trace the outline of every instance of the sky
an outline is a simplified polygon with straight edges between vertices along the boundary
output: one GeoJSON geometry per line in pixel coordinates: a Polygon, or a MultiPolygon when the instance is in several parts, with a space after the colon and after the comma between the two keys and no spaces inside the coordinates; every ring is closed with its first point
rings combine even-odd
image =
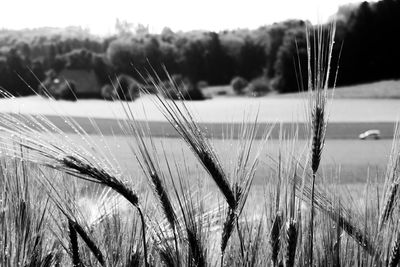
{"type": "Polygon", "coordinates": [[[357,2],[361,0],[229,0],[121,0],[95,1],[89,0],[1,0],[0,21],[0,28],[16,29],[44,27],[48,26],[55,27],[78,26],[89,29],[93,34],[100,35],[112,34],[115,30],[115,25],[117,18],[135,24],[140,23],[149,27],[150,31],[155,33],[159,32],[166,26],[175,31],[203,30],[218,31],[229,29],[246,28],[253,29],[258,27],[291,18],[295,18],[312,21],[312,23],[323,22],[331,15],[335,13],[340,5],[357,2]]]}

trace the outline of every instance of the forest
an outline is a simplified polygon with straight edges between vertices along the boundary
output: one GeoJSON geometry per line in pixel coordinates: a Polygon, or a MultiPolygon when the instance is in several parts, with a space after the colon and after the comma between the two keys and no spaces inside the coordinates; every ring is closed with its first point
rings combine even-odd
{"type": "MultiPolygon", "coordinates": [[[[262,80],[265,84],[263,90],[269,91],[273,90],[280,93],[295,92],[302,88],[298,81],[306,82],[306,28],[311,26],[309,22],[298,20],[289,20],[260,27],[254,30],[241,29],[218,32],[195,31],[187,32],[174,32],[167,27],[159,34],[152,34],[144,25],[134,26],[128,23],[117,21],[116,26],[117,34],[106,37],[92,36],[88,30],[77,27],[62,29],[44,28],[18,31],[8,30],[0,30],[0,88],[15,95],[30,95],[37,91],[41,81],[45,80],[50,70],[57,72],[65,68],[93,70],[101,86],[109,84],[118,75],[124,74],[143,84],[147,82],[142,75],[150,70],[165,80],[167,70],[169,74],[178,75],[193,84],[218,85],[228,84],[239,78],[247,81],[262,80]],[[303,73],[304,79],[299,79],[299,73],[303,73]]],[[[350,85],[388,79],[400,79],[400,38],[396,33],[400,32],[400,0],[383,0],[378,2],[346,5],[339,8],[335,16],[336,22],[335,49],[332,57],[333,69],[340,63],[340,70],[337,80],[337,85],[350,85]]]]}

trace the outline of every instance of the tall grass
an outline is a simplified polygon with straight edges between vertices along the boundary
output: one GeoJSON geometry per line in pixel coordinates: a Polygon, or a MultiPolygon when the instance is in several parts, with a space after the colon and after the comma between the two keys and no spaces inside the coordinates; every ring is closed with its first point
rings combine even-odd
{"type": "MultiPolygon", "coordinates": [[[[344,185],[327,183],[328,178],[321,175],[320,166],[328,123],[327,94],[335,27],[314,27],[307,31],[309,110],[309,147],[297,150],[297,130],[281,132],[279,157],[275,158],[268,155],[268,138],[271,129],[262,129],[265,133],[256,148],[257,119],[252,123],[244,123],[239,129],[239,145],[233,149],[229,159],[222,158],[185,102],[165,100],[162,95],[172,92],[164,88],[155,74],[151,80],[159,93],[152,99],[180,136],[190,152],[182,151],[182,160],[167,155],[167,144],[157,145],[146,123],[137,122],[129,104],[120,101],[127,118],[120,124],[132,153],[131,158],[139,169],[129,174],[121,168],[106,142],[97,142],[72,118],[64,117],[65,124],[73,130],[81,142],[76,142],[43,116],[0,113],[1,146],[0,173],[0,266],[234,266],[396,266],[400,260],[398,212],[399,137],[398,130],[394,140],[392,154],[385,179],[384,195],[379,193],[382,188],[371,183],[366,184],[367,198],[361,206],[344,193],[344,185]],[[254,176],[263,171],[259,164],[267,164],[274,172],[260,173],[265,176],[263,191],[253,186],[254,176]],[[188,157],[195,159],[195,164],[189,164],[188,157]],[[199,170],[193,178],[193,169],[199,170]],[[88,212],[88,205],[95,211],[88,212]],[[138,212],[132,213],[132,207],[138,212]]],[[[97,125],[91,121],[101,140],[105,139],[97,125]]]]}

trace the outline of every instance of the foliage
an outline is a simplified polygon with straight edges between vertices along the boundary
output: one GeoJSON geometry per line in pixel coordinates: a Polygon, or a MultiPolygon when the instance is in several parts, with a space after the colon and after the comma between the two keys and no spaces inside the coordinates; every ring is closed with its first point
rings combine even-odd
{"type": "MultiPolygon", "coordinates": [[[[139,97],[140,93],[140,90],[141,86],[136,80],[129,76],[124,74],[118,75],[112,84],[113,91],[115,91],[115,97],[116,99],[133,101],[134,100],[139,97]]],[[[106,89],[109,90],[109,88],[106,89]]]]}
{"type": "Polygon", "coordinates": [[[242,94],[244,89],[247,87],[248,83],[249,82],[242,77],[238,76],[232,79],[230,84],[237,95],[238,94],[242,94]]]}
{"type": "Polygon", "coordinates": [[[101,91],[101,97],[106,100],[113,100],[114,97],[115,99],[115,91],[112,85],[108,84],[106,84],[102,86],[101,91]]]}
{"type": "Polygon", "coordinates": [[[188,78],[184,78],[181,74],[175,74],[170,76],[168,80],[161,82],[165,90],[162,92],[165,97],[174,100],[204,100],[205,98],[201,90],[191,82],[188,78]]]}
{"type": "Polygon", "coordinates": [[[400,1],[396,0],[384,0],[372,3],[364,2],[356,8],[351,9],[347,14],[342,12],[343,23],[341,23],[344,46],[340,62],[343,69],[343,75],[338,76],[338,84],[348,84],[363,83],[386,79],[396,79],[400,77],[400,72],[398,67],[398,63],[400,59],[400,52],[398,48],[400,45],[400,40],[396,35],[400,30],[400,1]]]}
{"type": "MultiPolygon", "coordinates": [[[[308,34],[307,51],[307,88],[309,95],[307,108],[308,126],[306,146],[297,150],[297,128],[291,134],[282,130],[279,139],[279,154],[276,158],[264,153],[272,129],[260,129],[262,136],[256,146],[254,141],[259,131],[257,122],[239,125],[237,147],[226,141],[229,157],[222,159],[205,129],[200,125],[184,102],[166,100],[157,94],[153,100],[165,118],[181,137],[188,149],[182,149],[183,161],[168,156],[164,144],[156,145],[147,124],[135,120],[128,103],[121,102],[127,119],[119,122],[121,129],[129,138],[125,139],[137,167],[130,173],[122,169],[102,135],[97,140],[72,118],[64,117],[61,121],[73,129],[79,144],[44,116],[0,113],[1,150],[3,157],[0,162],[0,242],[5,245],[0,251],[1,266],[99,266],[277,266],[398,266],[400,259],[399,197],[400,129],[396,129],[384,186],[367,181],[363,202],[354,200],[340,185],[326,183],[328,177],[320,169],[328,123],[327,111],[329,71],[334,31],[317,28],[311,31],[319,33],[313,43],[314,34],[308,34]],[[260,173],[266,178],[264,190],[255,191],[253,185],[256,171],[264,171],[260,164],[266,164],[275,171],[260,173]],[[88,195],[99,209],[89,214],[83,210],[90,203],[85,200],[87,187],[92,189],[88,195]],[[250,197],[264,191],[257,199],[264,201],[259,208],[246,205],[250,197]],[[210,186],[203,182],[208,179],[215,185],[214,198],[209,197],[210,186]],[[188,179],[196,167],[202,170],[193,180],[188,179]],[[196,164],[189,166],[186,157],[192,155],[196,164]],[[327,37],[327,46],[322,45],[327,37]],[[147,181],[147,188],[141,181],[147,181]]],[[[153,79],[157,92],[168,95],[171,90],[179,91],[189,81],[178,74],[169,78],[170,84],[161,83],[159,77],[153,79]]],[[[123,91],[131,85],[133,79],[127,76],[118,76],[123,91]]],[[[227,131],[233,134],[235,127],[227,131]]],[[[99,128],[94,121],[91,126],[99,128]]]]}
{"type": "Polygon", "coordinates": [[[64,100],[75,101],[77,100],[76,95],[76,86],[74,82],[66,80],[62,81],[57,82],[59,83],[53,83],[48,89],[49,94],[57,100],[64,100]]]}
{"type": "Polygon", "coordinates": [[[44,71],[42,63],[38,61],[31,62],[29,58],[25,58],[17,49],[11,49],[0,57],[0,86],[3,90],[8,91],[18,96],[22,96],[32,94],[37,87],[40,81],[39,79],[44,78],[44,71]]]}
{"type": "MultiPolygon", "coordinates": [[[[142,75],[153,68],[163,81],[168,78],[165,74],[164,67],[171,73],[179,73],[195,84],[199,81],[205,81],[211,85],[228,84],[236,75],[251,80],[262,75],[273,81],[274,89],[282,93],[298,91],[301,86],[300,78],[295,72],[301,73],[297,58],[299,53],[300,63],[305,58],[303,29],[308,22],[293,19],[264,26],[254,30],[240,29],[223,31],[218,33],[205,31],[175,32],[168,28],[164,29],[161,34],[151,34],[147,26],[135,25],[125,21],[116,21],[118,35],[102,38],[90,35],[85,29],[70,27],[63,30],[50,28],[16,31],[0,30],[0,86],[16,95],[32,94],[37,85],[45,78],[44,72],[50,69],[60,71],[64,68],[85,68],[94,70],[101,85],[110,83],[110,77],[126,73],[142,83],[142,75]]],[[[335,38],[336,43],[343,44],[343,48],[339,45],[334,48],[333,55],[332,68],[336,69],[341,51],[340,61],[343,71],[336,81],[339,86],[388,79],[400,79],[400,72],[397,66],[400,59],[400,40],[395,33],[400,32],[400,0],[382,0],[377,2],[347,5],[340,7],[337,13],[337,34],[335,38]]]]}
{"type": "Polygon", "coordinates": [[[200,90],[201,90],[209,86],[207,81],[201,80],[196,83],[196,87],[200,90]]]}
{"type": "Polygon", "coordinates": [[[280,47],[277,54],[277,59],[274,66],[274,89],[282,93],[293,92],[304,90],[307,80],[307,67],[306,63],[307,56],[305,34],[304,27],[287,31],[284,36],[282,45],[280,47]]]}
{"type": "Polygon", "coordinates": [[[256,96],[261,96],[271,92],[272,90],[269,82],[267,78],[263,77],[259,77],[259,78],[254,79],[249,83],[248,87],[248,91],[251,95],[256,96]]]}

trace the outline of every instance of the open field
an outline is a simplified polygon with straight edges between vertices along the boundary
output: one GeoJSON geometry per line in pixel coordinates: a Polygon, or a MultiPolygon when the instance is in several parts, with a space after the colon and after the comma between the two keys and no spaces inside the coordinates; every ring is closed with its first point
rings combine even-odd
{"type": "MultiPolygon", "coordinates": [[[[400,80],[386,80],[386,81],[382,81],[364,84],[337,87],[334,91],[334,98],[337,99],[400,99],[400,80]]],[[[228,86],[214,86],[206,88],[203,91],[207,96],[212,97],[235,97],[235,94],[231,86],[227,85],[228,86]]],[[[306,93],[296,93],[278,94],[273,92],[264,97],[292,98],[304,97],[306,93]]],[[[331,92],[334,90],[328,90],[331,92]]]]}
{"type": "MultiPolygon", "coordinates": [[[[354,184],[367,182],[369,176],[370,180],[375,180],[377,176],[382,178],[385,172],[392,141],[390,140],[369,140],[365,141],[351,140],[327,140],[322,162],[322,171],[327,178],[332,177],[337,178],[340,167],[340,180],[335,181],[344,184],[354,184]]],[[[124,172],[133,176],[142,176],[138,163],[135,159],[129,144],[135,142],[133,137],[119,136],[92,136],[94,143],[99,144],[100,148],[107,147],[107,153],[111,153],[124,172]]],[[[164,154],[169,161],[185,162],[187,166],[198,166],[192,169],[190,178],[194,181],[204,171],[185,143],[181,139],[173,138],[154,138],[158,156],[161,162],[164,162],[164,154]]],[[[277,165],[268,158],[278,159],[278,150],[283,148],[278,140],[269,140],[261,153],[262,162],[257,171],[256,176],[254,181],[256,186],[261,186],[266,183],[266,179],[272,179],[275,175],[277,165]]],[[[232,170],[236,154],[235,150],[238,146],[240,140],[223,140],[213,139],[212,143],[224,165],[226,170],[232,170]]],[[[301,155],[306,143],[304,140],[297,141],[296,150],[301,155]]],[[[77,145],[82,144],[81,137],[71,134],[67,136],[77,145]]],[[[262,141],[256,140],[254,144],[254,154],[262,141]]],[[[216,186],[208,178],[207,182],[210,182],[211,187],[216,186]]],[[[165,163],[162,166],[164,171],[167,171],[165,163]]]]}
{"type": "MultiPolygon", "coordinates": [[[[172,122],[185,128],[191,148],[167,124],[150,96],[128,104],[138,122],[148,119],[150,133],[135,123],[130,129],[145,130],[144,136],[123,135],[118,119],[124,119],[123,104],[88,100],[76,103],[56,102],[38,98],[26,98],[2,101],[2,113],[16,112],[32,114],[45,114],[61,131],[54,134],[46,133],[47,127],[17,116],[13,118],[3,114],[2,121],[3,130],[11,134],[2,141],[7,157],[1,161],[3,174],[0,178],[8,177],[6,192],[11,196],[3,202],[14,203],[13,209],[24,215],[27,203],[20,196],[20,192],[32,194],[32,203],[41,203],[34,208],[45,207],[43,189],[47,190],[55,204],[48,221],[58,221],[57,235],[62,236],[64,244],[57,250],[70,252],[73,265],[83,256],[85,261],[103,262],[102,251],[110,264],[103,266],[115,266],[114,251],[123,251],[117,255],[129,255],[124,266],[139,265],[130,263],[133,256],[146,265],[148,261],[165,262],[162,245],[173,245],[171,257],[181,261],[179,253],[182,248],[192,251],[209,251],[204,258],[212,265],[240,266],[237,255],[249,262],[244,253],[250,252],[254,244],[260,244],[260,255],[253,255],[257,261],[254,266],[266,266],[274,259],[274,224],[280,219],[284,223],[277,228],[277,238],[282,241],[280,250],[284,259],[287,253],[297,254],[293,261],[308,263],[308,255],[326,253],[316,258],[329,258],[333,254],[326,246],[333,247],[340,242],[337,254],[345,255],[343,266],[354,266],[353,260],[363,253],[362,262],[375,258],[382,240],[387,240],[391,229],[374,237],[383,207],[379,208],[386,168],[391,149],[394,122],[399,110],[399,100],[339,99],[330,106],[331,121],[321,160],[317,169],[303,158],[312,155],[311,162],[317,153],[314,137],[312,149],[307,145],[310,134],[305,131],[307,120],[301,117],[305,109],[304,99],[290,98],[261,98],[256,105],[253,99],[239,98],[222,98],[201,102],[187,102],[188,107],[204,122],[199,126],[207,130],[213,148],[209,148],[196,127],[185,119],[172,122]],[[238,138],[240,118],[247,122],[253,121],[258,108],[260,129],[254,141],[247,143],[238,138]],[[288,141],[278,141],[279,125],[275,125],[271,140],[262,146],[261,135],[275,122],[283,122],[282,128],[288,141]],[[356,139],[359,132],[370,128],[380,128],[384,139],[361,141],[356,139]],[[115,215],[102,215],[100,205],[103,201],[111,206],[115,198],[128,200],[119,202],[115,215]],[[89,136],[75,134],[68,126],[72,120],[82,126],[89,136]],[[250,161],[260,148],[260,163],[254,170],[254,181],[250,161]],[[296,124],[299,129],[299,140],[291,144],[291,133],[296,124]],[[99,190],[113,189],[111,198],[98,194],[99,190]],[[32,192],[26,189],[32,181],[40,181],[32,192]],[[26,165],[17,161],[20,156],[34,164],[26,165]],[[316,191],[310,189],[312,177],[316,178],[316,191]],[[94,236],[93,242],[85,240],[86,231],[94,236]],[[316,235],[307,244],[308,232],[316,235]],[[303,170],[297,163],[307,165],[307,175],[303,170]],[[311,207],[307,203],[315,204],[315,219],[311,207]],[[173,220],[180,221],[179,228],[175,228],[173,220]],[[172,205],[165,197],[172,194],[172,205]],[[51,168],[38,168],[38,163],[51,168]],[[72,180],[67,174],[81,178],[72,180]],[[299,244],[299,248],[292,248],[290,244],[299,244]],[[100,128],[92,127],[93,120],[100,128]],[[214,149],[222,164],[214,156],[214,149]],[[370,188],[366,187],[369,181],[373,183],[370,188]],[[253,149],[246,152],[250,143],[253,149]],[[296,230],[294,238],[289,233],[296,230]],[[100,243],[100,249],[92,247],[100,243]],[[154,137],[151,143],[148,134],[154,137]],[[175,239],[175,246],[169,241],[175,239]],[[227,181],[224,188],[223,179],[227,181]]],[[[66,254],[62,263],[70,261],[66,254]]],[[[192,261],[192,255],[182,261],[192,261]]],[[[26,228],[31,225],[27,219],[26,228]]]]}
{"type": "MultiPolygon", "coordinates": [[[[258,122],[305,122],[306,99],[300,98],[286,98],[264,97],[259,98],[237,97],[221,97],[210,100],[185,102],[186,104],[200,122],[221,123],[240,123],[244,120],[253,121],[258,111],[258,122]]],[[[116,119],[125,117],[121,103],[98,100],[81,100],[77,102],[61,101],[53,101],[36,96],[13,99],[0,99],[0,112],[13,112],[48,115],[66,115],[76,117],[87,117],[116,119]]],[[[400,99],[336,99],[328,106],[329,122],[394,122],[398,120],[400,113],[400,99]]],[[[137,120],[166,121],[154,103],[154,96],[144,96],[128,104],[137,120]]]]}
{"type": "MultiPolygon", "coordinates": [[[[391,122],[331,122],[328,127],[329,129],[326,136],[327,139],[358,139],[359,134],[369,129],[379,129],[381,132],[381,139],[392,139],[395,123],[391,122]]],[[[123,134],[120,126],[121,120],[97,118],[91,120],[87,118],[79,117],[73,117],[76,122],[83,127],[88,134],[117,135],[123,134]],[[93,121],[96,124],[96,128],[93,127],[93,121]]],[[[280,131],[288,133],[293,132],[294,129],[298,129],[298,138],[303,139],[307,138],[307,123],[278,123],[259,122],[255,138],[258,139],[262,137],[266,129],[272,128],[270,139],[278,139],[280,131]]],[[[208,137],[216,139],[222,139],[228,137],[236,139],[239,133],[238,130],[242,123],[200,123],[200,125],[205,131],[208,137]]],[[[172,126],[168,122],[162,121],[148,121],[147,124],[153,137],[179,138],[180,136],[172,126]]],[[[68,133],[74,133],[73,129],[66,125],[63,118],[59,116],[51,116],[45,116],[59,128],[68,133]]]]}
{"type": "MultiPolygon", "coordinates": [[[[343,86],[335,88],[335,90],[329,90],[330,92],[334,91],[334,98],[337,99],[400,99],[400,80],[388,80],[386,81],[382,81],[364,84],[355,85],[349,86],[343,86]]],[[[302,97],[305,93],[301,93],[297,94],[287,94],[277,95],[277,97],[302,97]]]]}
{"type": "MultiPolygon", "coordinates": [[[[400,100],[386,99],[335,99],[330,107],[330,121],[327,132],[327,142],[322,164],[328,173],[334,169],[341,168],[341,182],[347,184],[365,182],[368,172],[370,177],[381,176],[385,169],[395,123],[400,113],[400,100]],[[369,129],[379,129],[384,140],[376,141],[358,141],[358,134],[369,129]]],[[[187,106],[200,118],[201,125],[212,139],[218,150],[222,151],[221,158],[229,160],[229,153],[224,153],[223,148],[228,136],[235,139],[238,133],[239,126],[242,120],[250,122],[254,119],[257,109],[259,113],[258,119],[259,128],[255,138],[260,138],[266,129],[273,127],[268,149],[262,153],[276,158],[277,154],[280,127],[279,123],[283,121],[282,128],[284,132],[290,133],[294,128],[298,127],[299,147],[304,146],[307,136],[306,123],[303,115],[305,108],[305,100],[301,98],[285,98],[266,97],[260,98],[219,97],[214,99],[200,102],[186,102],[187,106]]],[[[95,100],[83,100],[76,103],[64,101],[52,101],[38,97],[28,97],[10,100],[1,99],[0,112],[17,112],[33,114],[46,114],[49,119],[62,130],[72,136],[73,130],[66,125],[61,115],[72,116],[94,139],[98,138],[99,130],[107,141],[112,143],[117,141],[126,143],[127,137],[122,137],[121,129],[117,119],[124,119],[123,110],[121,103],[95,100]],[[88,116],[93,117],[98,129],[94,128],[88,116]]],[[[129,104],[138,120],[148,119],[148,123],[152,136],[165,144],[167,153],[173,154],[179,158],[182,153],[176,149],[187,146],[178,145],[181,141],[178,134],[158,110],[151,96],[145,96],[129,104]]],[[[131,171],[138,168],[132,162],[132,155],[126,145],[113,143],[110,147],[119,160],[131,171]]],[[[256,183],[262,184],[263,174],[268,168],[265,164],[257,174],[256,183]]]]}
{"type": "MultiPolygon", "coordinates": [[[[330,107],[330,121],[327,132],[327,142],[322,164],[326,172],[341,167],[341,182],[347,184],[365,182],[368,172],[370,177],[382,176],[386,165],[395,123],[400,114],[400,100],[394,99],[335,99],[330,107]],[[358,135],[369,129],[379,129],[384,140],[376,141],[358,141],[358,135]]],[[[290,133],[297,127],[300,146],[304,146],[307,136],[307,123],[304,117],[305,103],[304,98],[276,97],[248,98],[244,97],[218,97],[214,99],[197,102],[185,102],[200,120],[202,126],[213,140],[218,150],[222,151],[221,158],[229,160],[229,153],[222,153],[226,137],[237,138],[239,126],[243,119],[248,122],[254,120],[258,108],[258,116],[259,128],[255,138],[260,138],[266,129],[273,127],[270,144],[264,153],[277,158],[278,140],[281,121],[283,132],[290,133]]],[[[118,119],[124,119],[122,103],[96,100],[82,100],[77,102],[53,101],[37,97],[26,97],[9,100],[1,99],[0,112],[16,112],[34,114],[45,114],[56,125],[65,132],[70,134],[74,131],[68,127],[61,115],[72,116],[95,140],[100,132],[109,143],[118,140],[126,144],[127,137],[123,137],[118,119]],[[98,129],[93,128],[92,121],[86,117],[93,117],[98,129]]],[[[165,119],[154,103],[153,96],[145,96],[129,104],[137,120],[147,120],[152,136],[166,144],[166,151],[179,158],[181,153],[176,148],[185,146],[179,145],[179,135],[165,119]]],[[[125,145],[112,144],[110,148],[119,147],[114,151],[121,163],[126,165],[130,171],[137,169],[132,162],[132,155],[125,145]]],[[[256,183],[262,184],[263,174],[268,168],[264,165],[258,173],[256,183]]],[[[336,90],[355,91],[359,87],[336,90]]],[[[361,88],[375,88],[373,84],[361,88]]]]}

